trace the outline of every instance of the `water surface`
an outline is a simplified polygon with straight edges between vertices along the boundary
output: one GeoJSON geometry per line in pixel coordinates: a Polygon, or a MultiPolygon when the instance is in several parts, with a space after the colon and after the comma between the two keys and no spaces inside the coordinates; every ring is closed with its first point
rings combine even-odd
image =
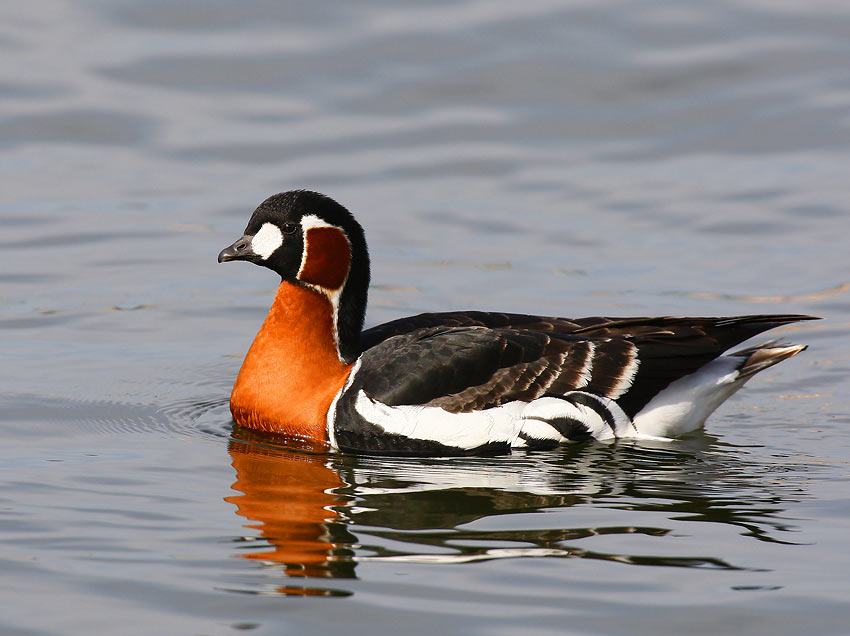
{"type": "Polygon", "coordinates": [[[11,634],[437,633],[504,634],[846,633],[849,622],[850,368],[850,243],[850,9],[845,3],[738,0],[711,4],[647,1],[472,2],[250,3],[50,0],[0,9],[0,432],[3,442],[0,506],[0,631],[11,634]],[[350,207],[366,229],[374,262],[368,325],[417,312],[471,308],[562,315],[813,313],[827,320],[779,330],[776,336],[810,345],[809,351],[762,374],[716,413],[706,431],[671,444],[590,444],[498,458],[398,459],[313,455],[232,428],[226,403],[238,366],[271,301],[276,281],[269,271],[242,264],[216,265],[217,252],[239,236],[253,208],[269,194],[297,187],[321,190],[350,207]]]}

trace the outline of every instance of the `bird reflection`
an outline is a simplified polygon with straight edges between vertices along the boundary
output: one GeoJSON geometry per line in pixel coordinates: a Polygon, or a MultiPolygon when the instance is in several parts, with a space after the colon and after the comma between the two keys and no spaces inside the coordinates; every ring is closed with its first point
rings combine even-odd
{"type": "MultiPolygon", "coordinates": [[[[625,554],[584,549],[582,540],[597,535],[639,535],[663,537],[673,532],[674,522],[706,522],[738,527],[741,535],[779,544],[792,542],[784,538],[792,530],[781,517],[785,506],[801,492],[775,475],[775,468],[749,464],[740,451],[702,434],[691,441],[655,447],[645,444],[588,444],[567,448],[558,453],[528,453],[498,458],[428,459],[330,456],[306,447],[297,452],[276,445],[285,441],[237,428],[229,445],[237,480],[232,488],[240,493],[226,498],[257,533],[239,554],[287,577],[355,579],[355,566],[361,562],[458,563],[525,556],[595,559],[638,565],[727,569],[745,569],[749,564],[733,564],[719,556],[625,554]],[[594,519],[617,519],[616,525],[534,529],[531,513],[582,506],[594,519]],[[522,529],[501,529],[497,520],[478,528],[474,522],[487,518],[526,514],[522,529]],[[643,520],[643,524],[625,525],[630,518],[643,520]]],[[[275,587],[277,594],[342,594],[341,590],[287,585],[275,587]]]]}
{"type": "MultiPolygon", "coordinates": [[[[232,489],[242,494],[226,497],[225,501],[235,505],[237,514],[252,522],[243,526],[257,531],[265,541],[261,550],[252,539],[241,557],[280,567],[288,577],[349,578],[354,576],[351,546],[355,539],[347,530],[335,508],[346,503],[347,498],[336,494],[335,490],[345,485],[336,471],[326,466],[327,457],[320,454],[288,451],[251,443],[257,435],[242,430],[230,443],[229,450],[237,477],[232,489]]],[[[277,591],[289,594],[328,594],[327,590],[309,588],[287,587],[277,591]]]]}

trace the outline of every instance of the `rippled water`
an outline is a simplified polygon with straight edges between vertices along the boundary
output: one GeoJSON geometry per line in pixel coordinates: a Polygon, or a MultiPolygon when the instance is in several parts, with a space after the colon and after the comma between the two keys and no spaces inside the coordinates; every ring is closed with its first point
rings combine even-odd
{"type": "Polygon", "coordinates": [[[850,629],[850,409],[850,257],[850,4],[835,1],[739,0],[711,3],[593,1],[282,3],[277,2],[46,0],[0,8],[0,467],[0,632],[7,634],[447,633],[752,634],[847,633],[850,629]],[[369,325],[420,311],[471,308],[567,315],[814,313],[827,319],[777,333],[811,345],[809,351],[759,376],[712,417],[707,432],[670,444],[592,444],[492,459],[386,459],[310,455],[232,428],[226,402],[237,368],[270,302],[275,276],[257,267],[215,264],[217,252],[238,236],[255,205],[269,194],[297,187],[321,190],[352,208],[366,229],[374,260],[369,325]]]}

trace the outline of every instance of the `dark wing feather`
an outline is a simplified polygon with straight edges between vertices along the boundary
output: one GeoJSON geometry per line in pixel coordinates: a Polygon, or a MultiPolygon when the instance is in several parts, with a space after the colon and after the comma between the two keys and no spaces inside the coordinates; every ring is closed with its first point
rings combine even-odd
{"type": "Polygon", "coordinates": [[[425,313],[394,320],[365,330],[361,337],[362,349],[365,351],[390,337],[405,334],[420,329],[443,327],[486,327],[492,329],[515,329],[548,332],[569,333],[586,326],[591,326],[601,321],[610,322],[608,318],[593,318],[571,319],[507,313],[472,311],[457,311],[459,312],[425,313]]]}
{"type": "Polygon", "coordinates": [[[530,364],[540,360],[550,339],[545,334],[534,332],[511,332],[509,337],[502,332],[481,327],[427,328],[391,337],[361,355],[361,367],[356,376],[363,383],[361,388],[371,397],[389,405],[423,405],[435,400],[458,394],[473,387],[495,387],[494,376],[499,370],[517,367],[522,370],[530,364]]]}
{"type": "Polygon", "coordinates": [[[604,394],[605,387],[614,386],[622,371],[622,365],[598,366],[592,377],[586,372],[592,359],[617,359],[635,348],[628,342],[606,338],[590,341],[585,336],[556,335],[541,331],[502,329],[489,329],[484,327],[427,328],[392,337],[364,353],[352,387],[356,391],[361,389],[372,398],[390,406],[405,405],[438,406],[450,412],[463,412],[494,407],[514,400],[529,401],[547,395],[559,395],[584,386],[604,394]]]}
{"type": "Polygon", "coordinates": [[[598,336],[627,337],[641,335],[682,335],[686,332],[696,333],[701,332],[730,343],[730,347],[759,333],[782,325],[805,320],[816,320],[818,317],[803,315],[749,315],[734,317],[637,317],[617,318],[596,316],[579,318],[553,317],[508,313],[473,311],[457,311],[458,312],[425,313],[402,318],[369,328],[362,333],[361,342],[363,352],[392,336],[406,334],[419,329],[446,327],[468,327],[477,326],[498,329],[532,330],[560,334],[583,334],[589,337],[598,336]]]}
{"type": "Polygon", "coordinates": [[[617,401],[626,414],[633,417],[658,393],[675,380],[691,373],[738,344],[764,331],[793,322],[816,319],[810,316],[796,315],[755,315],[727,318],[657,318],[617,319],[607,324],[592,325],[573,332],[573,336],[584,336],[592,338],[602,334],[627,340],[636,347],[639,366],[632,385],[617,401]]]}
{"type": "Polygon", "coordinates": [[[615,398],[629,416],[634,416],[657,393],[678,378],[691,373],[735,345],[763,331],[792,322],[814,318],[800,315],[762,315],[727,318],[615,318],[593,317],[574,320],[525,315],[478,312],[455,312],[439,314],[423,314],[386,323],[363,333],[363,344],[369,345],[361,357],[362,371],[358,382],[368,395],[390,405],[412,404],[438,406],[454,413],[496,406],[514,400],[527,401],[545,395],[560,395],[576,389],[615,398]],[[639,363],[633,377],[624,378],[634,359],[639,363]]]}

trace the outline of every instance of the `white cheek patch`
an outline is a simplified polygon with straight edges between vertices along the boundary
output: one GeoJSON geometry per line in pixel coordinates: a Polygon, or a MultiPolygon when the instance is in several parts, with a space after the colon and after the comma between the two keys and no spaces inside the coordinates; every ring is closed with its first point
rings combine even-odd
{"type": "Polygon", "coordinates": [[[251,247],[254,253],[266,260],[283,244],[283,235],[280,229],[274,223],[266,222],[251,240],[251,247]]]}

